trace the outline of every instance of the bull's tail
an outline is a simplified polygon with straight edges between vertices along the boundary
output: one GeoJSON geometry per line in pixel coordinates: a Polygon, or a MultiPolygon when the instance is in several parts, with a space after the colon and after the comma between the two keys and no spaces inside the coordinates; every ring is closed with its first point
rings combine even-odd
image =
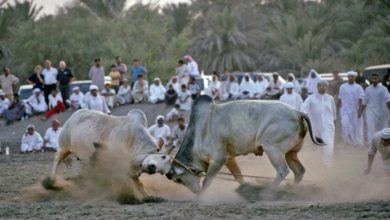
{"type": "Polygon", "coordinates": [[[300,114],[303,121],[306,122],[306,123],[308,127],[309,132],[311,139],[313,142],[315,144],[319,146],[325,146],[326,144],[327,143],[323,143],[325,142],[320,138],[315,137],[313,133],[311,124],[310,120],[307,115],[301,112],[300,114]]]}

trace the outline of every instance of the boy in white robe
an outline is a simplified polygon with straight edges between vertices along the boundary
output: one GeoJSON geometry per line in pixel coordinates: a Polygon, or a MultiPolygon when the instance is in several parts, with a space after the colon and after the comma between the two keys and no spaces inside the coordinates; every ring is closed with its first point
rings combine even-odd
{"type": "Polygon", "coordinates": [[[26,114],[30,115],[44,113],[48,108],[47,104],[46,104],[44,96],[41,94],[41,90],[39,88],[35,88],[33,91],[33,95],[26,101],[26,105],[25,108],[26,114]]]}
{"type": "Polygon", "coordinates": [[[160,115],[159,114],[156,118],[156,124],[155,124],[148,128],[148,131],[154,139],[159,148],[160,153],[161,152],[165,152],[165,146],[167,145],[171,132],[169,126],[164,123],[164,116],[160,115]]]}
{"type": "Polygon", "coordinates": [[[369,174],[372,168],[373,161],[377,151],[380,153],[382,160],[384,164],[385,171],[386,171],[388,176],[390,176],[390,128],[385,128],[374,135],[371,141],[370,140],[371,145],[368,152],[368,165],[366,170],[365,171],[366,174],[369,174]]]}
{"type": "Polygon", "coordinates": [[[286,104],[299,111],[303,102],[301,96],[297,93],[294,90],[294,84],[292,83],[286,83],[285,86],[284,86],[287,91],[287,93],[283,94],[280,98],[280,100],[281,102],[286,104]]]}
{"type": "Polygon", "coordinates": [[[43,144],[43,140],[40,134],[36,131],[35,130],[35,126],[31,124],[29,126],[28,124],[25,134],[23,134],[22,138],[21,145],[20,149],[21,153],[26,153],[34,151],[41,151],[42,146],[43,144]]]}
{"type": "Polygon", "coordinates": [[[340,88],[338,99],[338,107],[340,110],[340,114],[342,131],[342,135],[344,142],[350,145],[355,146],[362,146],[364,142],[363,127],[363,122],[362,118],[359,118],[359,112],[361,108],[362,102],[364,96],[364,92],[363,88],[359,85],[355,83],[355,79],[358,73],[351,71],[347,72],[348,78],[348,82],[343,84],[340,88]]]}
{"type": "Polygon", "coordinates": [[[61,124],[59,120],[53,120],[52,122],[52,126],[46,130],[44,137],[44,149],[48,151],[58,151],[60,147],[59,144],[59,135],[61,131],[61,124]]]}
{"type": "Polygon", "coordinates": [[[335,121],[337,116],[337,112],[334,100],[332,96],[326,93],[328,86],[328,81],[322,80],[317,83],[317,93],[311,95],[306,99],[301,108],[301,111],[306,114],[307,114],[310,119],[314,135],[317,139],[321,139],[326,145],[321,147],[322,151],[323,151],[322,156],[324,162],[328,167],[331,166],[334,148],[335,121]]]}
{"type": "Polygon", "coordinates": [[[308,89],[309,95],[317,92],[317,84],[321,79],[320,75],[313,69],[312,68],[309,72],[308,76],[305,82],[305,85],[308,89]]]}
{"type": "Polygon", "coordinates": [[[151,85],[149,89],[149,102],[153,104],[164,101],[165,99],[166,88],[161,84],[161,80],[159,78],[155,78],[154,80],[154,84],[151,85]]]}
{"type": "Polygon", "coordinates": [[[117,102],[121,105],[128,103],[131,103],[132,99],[131,94],[131,88],[127,79],[123,79],[123,83],[119,88],[117,96],[117,102]]]}
{"type": "Polygon", "coordinates": [[[181,87],[181,89],[178,93],[178,97],[175,103],[180,105],[180,110],[189,111],[190,111],[192,102],[191,94],[192,95],[190,91],[188,90],[187,89],[186,85],[183,84],[181,87]]]}
{"type": "Polygon", "coordinates": [[[134,101],[134,103],[146,102],[148,99],[148,93],[149,85],[148,83],[144,78],[142,74],[139,74],[137,80],[134,84],[132,90],[132,97],[134,101]]]}
{"type": "Polygon", "coordinates": [[[8,109],[8,108],[10,104],[9,100],[10,99],[6,98],[5,94],[6,95],[1,89],[0,91],[0,117],[2,116],[4,111],[7,109],[8,109]]]}
{"type": "Polygon", "coordinates": [[[116,93],[114,89],[112,88],[111,87],[111,83],[109,82],[105,82],[104,89],[100,92],[101,96],[103,96],[107,104],[110,109],[113,109],[115,105],[116,93]]]}
{"type": "Polygon", "coordinates": [[[69,100],[70,100],[70,105],[73,110],[77,110],[81,108],[82,108],[82,104],[84,99],[84,94],[81,92],[79,87],[77,86],[73,88],[72,93],[69,100]]]}
{"type": "Polygon", "coordinates": [[[367,130],[367,141],[370,142],[375,133],[387,127],[388,127],[389,119],[390,99],[390,95],[387,89],[379,83],[380,79],[378,74],[371,74],[371,85],[366,88],[364,96],[362,108],[359,113],[359,118],[361,117],[364,110],[365,110],[367,130]]]}

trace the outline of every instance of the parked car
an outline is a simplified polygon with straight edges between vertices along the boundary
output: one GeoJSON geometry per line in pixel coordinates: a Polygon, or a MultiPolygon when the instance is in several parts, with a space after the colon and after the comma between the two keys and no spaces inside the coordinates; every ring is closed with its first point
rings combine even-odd
{"type": "Polygon", "coordinates": [[[363,72],[363,76],[367,79],[369,79],[372,73],[377,73],[383,81],[386,75],[390,74],[390,64],[385,64],[383,65],[378,65],[366,67],[363,72]]]}
{"type": "Polygon", "coordinates": [[[25,101],[33,94],[33,86],[31,85],[21,85],[19,88],[18,93],[20,100],[25,101]]]}

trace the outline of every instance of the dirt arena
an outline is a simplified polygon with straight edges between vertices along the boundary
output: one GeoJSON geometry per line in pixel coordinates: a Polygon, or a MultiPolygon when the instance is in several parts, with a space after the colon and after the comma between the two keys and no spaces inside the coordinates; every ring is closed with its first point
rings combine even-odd
{"type": "MultiPolygon", "coordinates": [[[[17,148],[13,146],[11,156],[0,154],[0,219],[164,219],[303,219],[358,219],[362,218],[375,219],[390,219],[390,178],[385,175],[380,157],[376,157],[372,173],[368,176],[363,174],[367,161],[367,153],[365,148],[355,148],[343,145],[336,137],[336,150],[333,165],[328,168],[323,164],[321,156],[321,148],[312,145],[310,140],[306,139],[305,145],[299,155],[306,169],[306,174],[302,183],[297,186],[291,183],[293,176],[291,172],[280,188],[274,191],[267,190],[265,187],[275,175],[275,171],[266,156],[258,157],[251,155],[243,157],[238,157],[238,162],[244,174],[258,176],[264,178],[245,178],[247,184],[241,186],[232,180],[231,176],[219,175],[205,194],[198,198],[185,188],[170,181],[166,177],[159,174],[153,175],[142,175],[141,180],[150,194],[164,198],[165,202],[134,205],[121,205],[115,200],[104,197],[104,188],[99,191],[81,192],[69,183],[82,170],[79,161],[73,160],[72,167],[68,169],[63,163],[58,174],[66,180],[60,181],[67,186],[63,191],[46,191],[40,185],[40,181],[46,177],[52,165],[54,153],[17,154],[17,148]]],[[[35,118],[6,127],[0,124],[0,141],[12,146],[12,141],[20,138],[27,124],[32,123],[36,124],[39,132],[43,134],[45,129],[50,126],[50,122],[41,122],[35,118]]],[[[149,124],[153,123],[157,112],[167,113],[165,105],[131,105],[145,111],[149,119],[149,124]]],[[[126,106],[114,110],[113,115],[125,115],[130,108],[126,106]]],[[[63,122],[69,116],[70,112],[58,116],[63,122]]],[[[229,172],[224,168],[221,172],[229,172]]]]}

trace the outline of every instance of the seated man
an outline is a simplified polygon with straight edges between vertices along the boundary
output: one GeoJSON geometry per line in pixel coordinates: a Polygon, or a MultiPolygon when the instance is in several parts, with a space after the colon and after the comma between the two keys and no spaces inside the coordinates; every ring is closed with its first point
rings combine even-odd
{"type": "Polygon", "coordinates": [[[224,90],[221,100],[224,101],[237,99],[239,97],[240,93],[239,85],[236,80],[234,76],[232,75],[230,75],[227,81],[227,83],[226,81],[224,87],[223,91],[224,90]]]}
{"type": "Polygon", "coordinates": [[[282,93],[282,82],[279,77],[279,74],[275,72],[272,76],[273,77],[271,81],[269,83],[268,87],[264,96],[264,99],[279,99],[282,93]]]}
{"type": "Polygon", "coordinates": [[[43,144],[43,140],[40,134],[36,131],[35,130],[35,126],[31,124],[29,126],[28,124],[25,134],[23,134],[21,144],[21,149],[20,147],[21,153],[36,152],[41,151],[41,149],[43,144]]]}
{"type": "Polygon", "coordinates": [[[175,108],[173,108],[168,112],[166,116],[168,122],[169,121],[173,121],[177,119],[179,115],[180,111],[180,106],[179,104],[175,104],[174,107],[175,108]]]}
{"type": "Polygon", "coordinates": [[[221,94],[220,90],[221,88],[221,84],[218,79],[218,77],[217,75],[213,75],[212,77],[212,81],[210,82],[209,83],[208,87],[205,91],[205,94],[210,96],[214,99],[219,99],[221,94]]]}
{"type": "Polygon", "coordinates": [[[14,95],[14,99],[10,104],[8,108],[9,109],[4,110],[3,115],[6,121],[6,125],[10,125],[13,121],[18,120],[19,120],[23,117],[24,117],[25,110],[25,106],[23,101],[20,101],[19,96],[16,92],[14,95]]]}
{"type": "Polygon", "coordinates": [[[187,91],[186,85],[183,84],[181,87],[181,89],[178,94],[178,100],[177,98],[176,104],[179,104],[180,106],[180,110],[189,111],[190,111],[192,102],[191,93],[188,89],[187,91]]]}
{"type": "Polygon", "coordinates": [[[267,80],[268,79],[265,79],[263,74],[258,74],[256,77],[256,81],[254,85],[254,94],[255,98],[260,99],[262,98],[265,93],[269,83],[267,80]]]}
{"type": "Polygon", "coordinates": [[[52,123],[52,127],[48,128],[44,136],[44,140],[43,149],[47,151],[58,151],[60,147],[59,146],[59,136],[61,129],[61,124],[59,120],[53,120],[52,123]]]}
{"type": "Polygon", "coordinates": [[[171,139],[173,143],[173,147],[178,149],[180,146],[183,140],[187,130],[187,126],[188,126],[185,122],[184,118],[182,117],[178,117],[177,120],[177,124],[173,129],[173,130],[172,134],[171,139]]]}
{"type": "Polygon", "coordinates": [[[48,111],[46,111],[43,118],[41,119],[46,120],[54,114],[56,114],[65,111],[65,106],[63,102],[62,98],[60,94],[57,94],[57,92],[54,88],[51,92],[51,93],[48,98],[49,102],[49,107],[48,111]]]}
{"type": "Polygon", "coordinates": [[[164,123],[164,117],[160,115],[159,114],[156,118],[156,124],[148,128],[148,130],[151,135],[154,139],[159,148],[160,153],[161,152],[165,152],[165,146],[167,145],[169,137],[170,137],[170,130],[169,126],[164,123]]]}
{"type": "Polygon", "coordinates": [[[118,94],[117,97],[117,102],[121,105],[128,104],[126,103],[131,103],[132,99],[131,94],[131,88],[127,79],[123,79],[123,83],[119,88],[118,94]]]}
{"type": "Polygon", "coordinates": [[[239,98],[242,99],[252,99],[254,96],[254,83],[249,74],[247,73],[246,72],[239,87],[240,94],[239,98]]]}
{"type": "Polygon", "coordinates": [[[114,108],[115,102],[115,97],[116,93],[114,89],[111,88],[111,83],[109,82],[105,82],[104,89],[100,92],[101,96],[103,96],[104,97],[106,102],[108,106],[111,110],[114,108]]]}
{"type": "Polygon", "coordinates": [[[377,151],[380,153],[384,166],[386,172],[389,177],[390,175],[390,128],[385,128],[375,134],[371,141],[371,145],[368,152],[368,166],[365,172],[367,174],[369,174],[371,170],[375,155],[376,155],[377,151]]]}
{"type": "Polygon", "coordinates": [[[141,74],[139,75],[138,76],[137,81],[134,83],[132,91],[132,95],[134,102],[135,103],[146,102],[148,98],[148,90],[149,86],[148,83],[144,78],[142,74],[141,74]]]}
{"type": "Polygon", "coordinates": [[[80,90],[80,88],[76,86],[76,87],[73,88],[73,91],[70,97],[70,105],[73,110],[77,110],[82,108],[83,101],[84,99],[84,95],[80,90]]]}
{"type": "Polygon", "coordinates": [[[84,99],[84,107],[85,109],[98,111],[104,113],[110,114],[111,112],[108,107],[104,98],[99,94],[98,93],[98,87],[95,85],[91,85],[89,89],[90,91],[90,93],[85,96],[84,99]]]}
{"type": "Polygon", "coordinates": [[[8,98],[5,97],[5,93],[1,90],[0,91],[0,117],[4,116],[3,115],[3,112],[7,109],[8,109],[10,103],[8,98]]]}
{"type": "Polygon", "coordinates": [[[188,84],[188,90],[189,90],[191,94],[192,100],[194,100],[200,95],[201,89],[197,83],[196,84],[196,80],[195,77],[191,77],[188,84]]]}
{"type": "Polygon", "coordinates": [[[161,84],[161,80],[159,78],[155,78],[154,80],[154,84],[151,85],[149,89],[149,102],[153,104],[163,101],[164,101],[165,97],[166,90],[164,86],[161,84]]]}
{"type": "Polygon", "coordinates": [[[177,93],[180,89],[180,85],[177,79],[177,76],[173,76],[169,81],[166,87],[167,91],[169,89],[169,85],[172,85],[173,88],[177,93]]]}
{"type": "Polygon", "coordinates": [[[40,114],[46,112],[46,111],[48,108],[44,97],[41,93],[41,91],[39,88],[35,88],[33,91],[34,94],[26,101],[26,114],[31,115],[40,114]]]}
{"type": "Polygon", "coordinates": [[[286,104],[299,111],[300,111],[303,101],[300,95],[294,91],[295,86],[294,85],[293,83],[289,82],[287,83],[285,83],[284,87],[287,91],[287,93],[283,94],[280,98],[280,100],[281,102],[286,104]]]}
{"type": "Polygon", "coordinates": [[[172,84],[169,84],[168,89],[165,94],[165,100],[167,105],[171,105],[175,103],[176,103],[177,97],[177,93],[172,84]]]}

